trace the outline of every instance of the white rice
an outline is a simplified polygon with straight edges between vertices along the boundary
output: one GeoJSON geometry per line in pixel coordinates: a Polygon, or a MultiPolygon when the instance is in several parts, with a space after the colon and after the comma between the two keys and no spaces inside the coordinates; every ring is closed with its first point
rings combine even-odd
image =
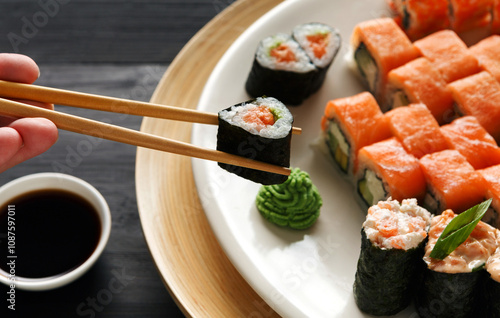
{"type": "Polygon", "coordinates": [[[306,52],[309,57],[316,66],[322,68],[326,67],[333,60],[339,49],[341,44],[339,34],[337,30],[327,25],[320,23],[309,23],[296,26],[293,31],[293,35],[300,45],[306,52]],[[307,36],[310,35],[317,34],[318,33],[329,33],[330,37],[325,55],[318,59],[313,52],[308,44],[307,36]]]}
{"type": "Polygon", "coordinates": [[[224,110],[219,113],[220,118],[231,124],[242,128],[251,133],[265,138],[278,139],[286,137],[292,129],[293,117],[285,105],[276,99],[271,97],[262,98],[258,97],[254,102],[241,106],[232,106],[230,110],[224,110]],[[257,125],[254,123],[248,123],[243,120],[246,113],[251,109],[258,107],[263,105],[269,107],[273,112],[273,113],[278,115],[278,118],[273,125],[267,126],[259,131],[257,125]]]}
{"type": "Polygon", "coordinates": [[[271,69],[278,70],[291,71],[299,73],[305,73],[314,70],[315,66],[310,61],[305,51],[301,48],[297,42],[292,39],[290,35],[281,33],[267,37],[261,41],[257,49],[256,56],[258,63],[264,67],[271,69]],[[270,50],[281,44],[286,44],[294,53],[296,57],[296,61],[293,62],[277,63],[275,59],[270,56],[270,50]]]}

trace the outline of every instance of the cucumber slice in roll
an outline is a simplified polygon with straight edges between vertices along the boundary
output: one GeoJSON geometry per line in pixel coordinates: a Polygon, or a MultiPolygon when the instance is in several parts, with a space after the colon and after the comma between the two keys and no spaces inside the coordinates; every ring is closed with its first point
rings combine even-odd
{"type": "Polygon", "coordinates": [[[360,44],[357,48],[354,53],[354,59],[357,65],[359,71],[361,75],[369,89],[373,94],[377,93],[376,91],[378,74],[379,70],[377,65],[364,43],[360,43],[360,44]]]}

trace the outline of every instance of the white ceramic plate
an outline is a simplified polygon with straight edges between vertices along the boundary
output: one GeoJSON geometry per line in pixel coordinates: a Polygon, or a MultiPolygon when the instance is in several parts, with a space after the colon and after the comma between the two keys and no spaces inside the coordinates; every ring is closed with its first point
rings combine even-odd
{"type": "MultiPolygon", "coordinates": [[[[254,201],[260,185],[235,176],[219,168],[216,163],[193,159],[193,167],[199,195],[213,230],[229,258],[249,283],[271,307],[284,317],[364,317],[355,304],[352,293],[352,287],[361,241],[360,228],[366,214],[356,202],[353,187],[342,178],[326,157],[311,146],[319,136],[321,119],[327,100],[349,96],[361,92],[362,88],[344,61],[353,28],[358,22],[390,14],[383,0],[287,0],[264,16],[242,34],[221,59],[208,81],[200,100],[199,109],[214,112],[249,99],[244,87],[258,42],[266,36],[280,32],[290,32],[296,24],[311,22],[322,22],[338,28],[342,36],[342,46],[321,90],[300,106],[290,108],[295,118],[294,125],[303,128],[303,135],[293,135],[291,165],[307,171],[320,192],[324,202],[319,219],[313,227],[305,231],[297,231],[280,228],[264,220],[256,209],[254,201]]],[[[202,146],[215,149],[216,127],[205,125],[194,125],[192,143],[202,146]]],[[[394,317],[409,317],[415,311],[410,307],[394,317]]]]}

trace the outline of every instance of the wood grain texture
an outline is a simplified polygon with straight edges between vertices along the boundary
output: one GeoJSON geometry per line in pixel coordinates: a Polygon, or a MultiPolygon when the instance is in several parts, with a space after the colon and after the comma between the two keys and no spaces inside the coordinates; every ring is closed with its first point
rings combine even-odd
{"type": "MultiPolygon", "coordinates": [[[[139,212],[147,243],[161,275],[170,291],[186,314],[193,317],[273,317],[278,316],[255,292],[233,266],[218,243],[201,206],[195,186],[191,165],[191,159],[184,157],[139,148],[137,153],[136,178],[139,212]]],[[[278,4],[281,0],[240,0],[232,5],[208,24],[187,44],[168,69],[153,95],[152,102],[173,105],[181,105],[191,108],[196,107],[201,91],[213,68],[228,47],[252,22],[278,4]]],[[[189,141],[191,137],[191,124],[146,118],[142,122],[141,131],[161,135],[178,140],[189,141]]]]}
{"type": "Polygon", "coordinates": [[[214,16],[235,0],[63,0],[2,0],[0,14],[0,27],[2,36],[0,38],[0,52],[12,52],[25,54],[39,61],[54,63],[103,63],[166,63],[172,61],[187,41],[214,16]]]}

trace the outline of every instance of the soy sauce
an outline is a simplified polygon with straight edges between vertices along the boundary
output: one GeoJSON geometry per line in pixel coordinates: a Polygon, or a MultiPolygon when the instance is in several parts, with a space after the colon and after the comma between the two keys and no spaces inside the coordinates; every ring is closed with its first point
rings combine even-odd
{"type": "Polygon", "coordinates": [[[30,192],[15,198],[0,207],[0,268],[9,273],[12,269],[13,263],[16,277],[33,278],[38,278],[55,276],[63,274],[77,267],[86,261],[96,248],[100,237],[101,225],[97,211],[86,199],[64,190],[52,189],[30,192]]]}

